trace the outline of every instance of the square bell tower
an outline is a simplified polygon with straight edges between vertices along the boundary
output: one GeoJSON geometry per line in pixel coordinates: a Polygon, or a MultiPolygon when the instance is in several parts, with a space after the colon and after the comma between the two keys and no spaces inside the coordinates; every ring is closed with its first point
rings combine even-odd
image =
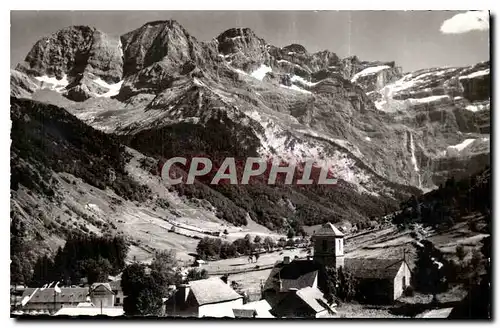
{"type": "Polygon", "coordinates": [[[313,260],[326,266],[338,268],[344,265],[344,234],[330,222],[323,225],[313,236],[314,250],[313,260]]]}

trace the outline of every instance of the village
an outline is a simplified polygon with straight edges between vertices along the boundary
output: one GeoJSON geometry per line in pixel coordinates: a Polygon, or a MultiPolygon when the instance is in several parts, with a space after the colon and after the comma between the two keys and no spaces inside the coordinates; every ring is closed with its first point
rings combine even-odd
{"type": "MultiPolygon", "coordinates": [[[[431,295],[417,294],[412,286],[412,275],[415,270],[416,244],[408,232],[396,232],[393,227],[387,226],[349,234],[331,223],[326,223],[313,229],[308,243],[305,239],[291,246],[265,251],[261,255],[246,256],[216,261],[194,260],[190,267],[178,268],[184,277],[194,272],[203,272],[187,282],[168,286],[169,296],[162,298],[160,316],[167,317],[290,318],[410,317],[435,318],[446,318],[466,295],[466,290],[457,285],[442,293],[431,295]]],[[[11,290],[12,315],[91,316],[126,316],[123,305],[125,298],[120,275],[107,277],[107,281],[77,286],[60,286],[56,282],[42,286],[14,286],[11,290]]],[[[439,270],[443,264],[436,260],[435,267],[439,270]]]]}

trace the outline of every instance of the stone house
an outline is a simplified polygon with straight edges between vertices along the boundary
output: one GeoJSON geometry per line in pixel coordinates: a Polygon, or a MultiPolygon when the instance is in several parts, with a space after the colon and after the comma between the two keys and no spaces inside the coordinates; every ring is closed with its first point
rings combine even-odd
{"type": "Polygon", "coordinates": [[[165,316],[196,317],[219,317],[234,317],[233,309],[239,309],[243,304],[243,296],[234,291],[229,285],[225,283],[219,278],[210,278],[200,280],[192,281],[187,284],[180,285],[175,292],[165,303],[165,316]]]}
{"type": "Polygon", "coordinates": [[[410,285],[411,273],[408,263],[403,259],[388,259],[366,258],[345,258],[345,264],[346,270],[358,281],[358,293],[363,297],[359,300],[371,303],[390,303],[402,296],[405,289],[410,285]]]}

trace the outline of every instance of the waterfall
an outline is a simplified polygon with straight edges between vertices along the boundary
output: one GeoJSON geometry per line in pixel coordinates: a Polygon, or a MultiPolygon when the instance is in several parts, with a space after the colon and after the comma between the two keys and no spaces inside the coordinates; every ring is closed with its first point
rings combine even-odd
{"type": "Polygon", "coordinates": [[[419,173],[419,169],[417,161],[415,154],[415,147],[412,132],[410,132],[410,141],[411,159],[412,164],[413,162],[414,167],[414,171],[417,172],[418,182],[418,187],[421,188],[421,174],[419,173]]]}

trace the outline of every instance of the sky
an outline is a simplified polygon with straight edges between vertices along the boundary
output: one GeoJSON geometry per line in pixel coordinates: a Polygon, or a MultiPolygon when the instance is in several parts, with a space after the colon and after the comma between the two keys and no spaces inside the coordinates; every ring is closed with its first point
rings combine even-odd
{"type": "Polygon", "coordinates": [[[489,25],[487,13],[482,12],[434,11],[11,11],[11,67],[22,61],[35,42],[44,36],[49,35],[65,27],[73,25],[89,25],[115,37],[140,27],[147,21],[176,19],[188,32],[201,41],[210,40],[229,28],[238,27],[249,27],[268,43],[281,47],[293,43],[302,44],[310,53],[327,49],[342,57],[356,55],[362,60],[394,61],[407,72],[423,68],[447,66],[465,66],[489,59],[489,25]]]}

